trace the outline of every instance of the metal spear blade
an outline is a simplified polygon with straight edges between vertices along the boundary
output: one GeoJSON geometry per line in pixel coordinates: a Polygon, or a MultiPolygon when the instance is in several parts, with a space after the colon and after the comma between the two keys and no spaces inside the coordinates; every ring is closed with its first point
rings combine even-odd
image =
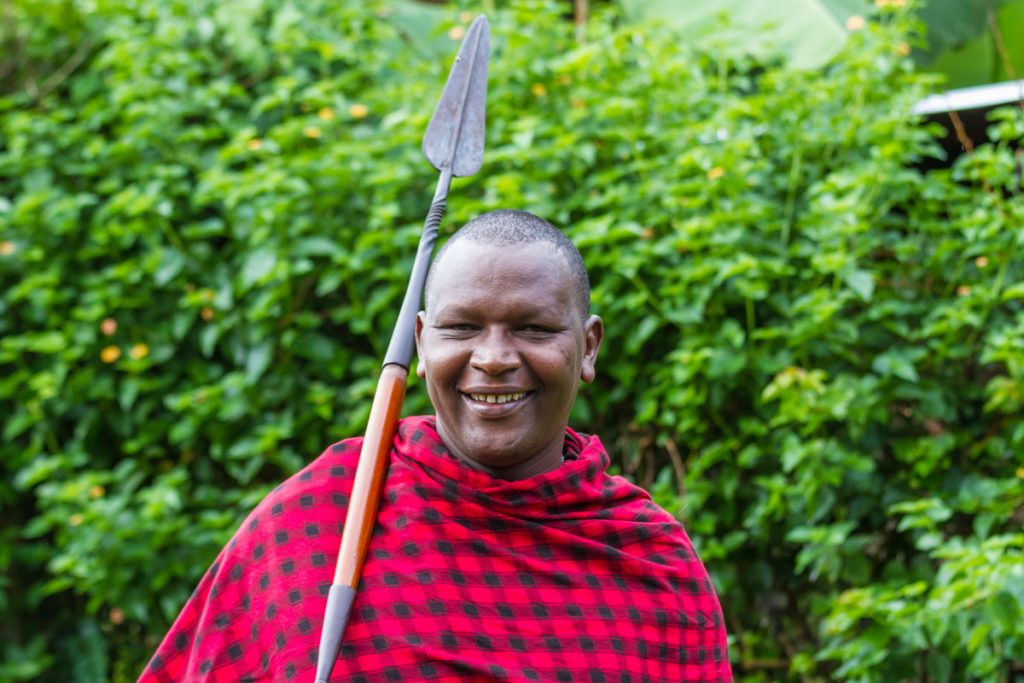
{"type": "Polygon", "coordinates": [[[440,170],[449,165],[453,176],[467,176],[476,173],[483,164],[487,78],[490,39],[488,22],[484,16],[479,16],[470,27],[450,72],[447,81],[424,136],[423,150],[426,157],[436,169],[440,170]]]}

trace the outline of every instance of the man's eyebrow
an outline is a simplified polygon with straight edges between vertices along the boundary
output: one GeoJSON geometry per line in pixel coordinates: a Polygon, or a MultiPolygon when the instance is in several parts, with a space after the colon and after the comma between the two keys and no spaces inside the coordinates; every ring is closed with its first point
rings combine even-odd
{"type": "MultiPolygon", "coordinates": [[[[538,306],[528,306],[516,311],[512,322],[520,322],[526,320],[540,320],[550,324],[562,324],[563,321],[553,314],[549,307],[538,306]]],[[[435,319],[442,318],[473,318],[479,316],[479,308],[475,306],[465,306],[457,304],[449,304],[434,310],[431,317],[435,319]]]]}
{"type": "Polygon", "coordinates": [[[444,316],[449,317],[468,317],[473,313],[469,308],[458,305],[449,304],[439,307],[435,307],[432,313],[432,317],[440,317],[444,316]]]}

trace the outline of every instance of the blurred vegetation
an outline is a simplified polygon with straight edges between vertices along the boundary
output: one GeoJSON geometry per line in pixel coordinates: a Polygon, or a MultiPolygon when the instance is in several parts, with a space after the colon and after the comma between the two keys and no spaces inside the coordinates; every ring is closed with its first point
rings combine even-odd
{"type": "MultiPolygon", "coordinates": [[[[616,0],[629,18],[656,21],[668,25],[687,43],[714,33],[718,52],[748,54],[756,58],[782,53],[791,67],[818,68],[830,62],[842,49],[850,34],[860,30],[870,6],[901,7],[908,5],[908,0],[776,0],[770,3],[759,0],[616,0]]],[[[917,64],[945,76],[949,87],[967,87],[1024,77],[1024,0],[922,0],[913,4],[914,15],[921,23],[928,41],[916,43],[911,55],[917,64]]]]}
{"type": "MultiPolygon", "coordinates": [[[[562,3],[520,0],[489,9],[494,37],[486,163],[479,175],[456,182],[445,231],[492,207],[526,207],[565,227],[591,266],[595,306],[608,328],[598,383],[583,394],[574,425],[602,435],[621,470],[649,487],[693,534],[723,599],[738,681],[1008,681],[1024,654],[1024,243],[1020,107],[994,112],[990,140],[947,168],[925,172],[919,164],[938,152],[933,135],[907,112],[934,82],[916,73],[909,56],[917,28],[904,3],[883,3],[824,69],[794,70],[781,55],[732,56],[713,40],[690,45],[601,6],[578,35],[562,3]]],[[[451,44],[445,60],[427,58],[406,39],[409,17],[394,3],[311,0],[12,0],[0,29],[0,501],[0,681],[132,681],[216,551],[262,494],[333,441],[360,432],[435,178],[417,146],[470,13],[451,7],[433,39],[451,44]]],[[[426,393],[413,386],[407,411],[429,411],[426,393]]]]}
{"type": "Polygon", "coordinates": [[[919,12],[928,29],[928,44],[915,55],[919,63],[946,76],[948,87],[956,88],[1024,78],[1024,0],[926,0],[919,12]]]}

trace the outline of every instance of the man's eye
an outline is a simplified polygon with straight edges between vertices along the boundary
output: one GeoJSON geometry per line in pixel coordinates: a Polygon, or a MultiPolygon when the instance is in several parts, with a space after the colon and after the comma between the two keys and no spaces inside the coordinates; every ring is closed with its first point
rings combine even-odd
{"type": "Polygon", "coordinates": [[[536,325],[528,325],[520,328],[521,331],[532,335],[548,335],[552,334],[556,331],[547,327],[536,325]]]}
{"type": "Polygon", "coordinates": [[[463,336],[473,332],[477,328],[470,324],[463,324],[452,324],[438,325],[437,328],[441,333],[456,336],[463,336]]]}

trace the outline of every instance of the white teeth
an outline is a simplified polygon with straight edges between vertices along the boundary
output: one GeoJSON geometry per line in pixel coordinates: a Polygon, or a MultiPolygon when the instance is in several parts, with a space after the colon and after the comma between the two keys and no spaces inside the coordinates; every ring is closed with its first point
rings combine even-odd
{"type": "Polygon", "coordinates": [[[520,393],[504,394],[469,394],[470,398],[476,401],[491,403],[496,404],[501,404],[522,399],[527,394],[524,392],[518,392],[520,393]]]}

